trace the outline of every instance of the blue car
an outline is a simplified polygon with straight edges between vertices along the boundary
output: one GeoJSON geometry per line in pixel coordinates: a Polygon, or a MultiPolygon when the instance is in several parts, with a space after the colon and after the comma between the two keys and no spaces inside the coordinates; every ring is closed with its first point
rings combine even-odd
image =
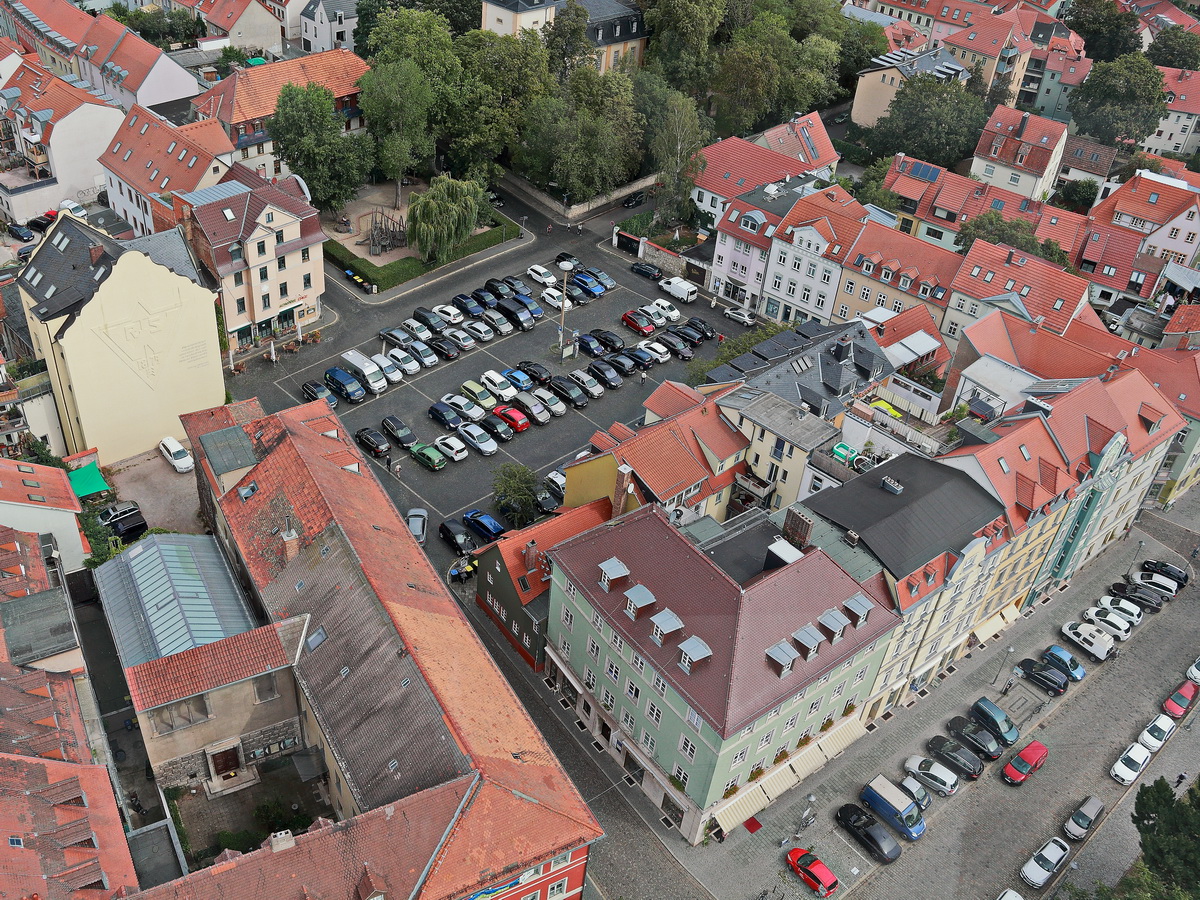
{"type": "Polygon", "coordinates": [[[544,311],[540,305],[531,297],[519,292],[515,292],[512,299],[524,306],[535,320],[541,319],[544,315],[544,311]]]}
{"type": "Polygon", "coordinates": [[[518,368],[509,368],[502,371],[503,376],[509,380],[519,391],[528,391],[533,389],[534,384],[531,378],[518,368]]]}
{"type": "Polygon", "coordinates": [[[478,536],[486,543],[494,541],[504,534],[506,530],[493,516],[478,509],[472,509],[465,513],[462,518],[464,525],[478,536]]]}
{"type": "Polygon", "coordinates": [[[1086,670],[1070,652],[1058,645],[1051,645],[1042,654],[1043,661],[1066,676],[1070,681],[1077,682],[1082,681],[1086,674],[1086,670]]]}
{"type": "Polygon", "coordinates": [[[452,305],[465,315],[475,318],[483,317],[484,307],[474,298],[465,294],[456,294],[451,301],[452,305]]]}
{"type": "Polygon", "coordinates": [[[603,356],[607,351],[603,344],[596,338],[589,334],[582,334],[577,338],[578,345],[581,351],[590,357],[595,358],[603,356]]]}
{"type": "Polygon", "coordinates": [[[494,309],[498,303],[497,299],[490,291],[481,288],[473,291],[471,295],[477,302],[488,309],[494,309]]]}
{"type": "Polygon", "coordinates": [[[451,407],[447,403],[437,402],[430,406],[428,411],[429,417],[443,426],[448,429],[453,430],[464,423],[463,418],[451,407]]]}
{"type": "Polygon", "coordinates": [[[598,297],[602,295],[605,289],[603,285],[593,277],[583,272],[576,272],[572,278],[572,283],[592,297],[598,297]]]}

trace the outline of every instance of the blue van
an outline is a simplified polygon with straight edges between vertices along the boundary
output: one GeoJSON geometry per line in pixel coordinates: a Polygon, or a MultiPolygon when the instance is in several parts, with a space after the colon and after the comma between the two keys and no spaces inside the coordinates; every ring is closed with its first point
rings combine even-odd
{"type": "Polygon", "coordinates": [[[463,524],[477,535],[486,543],[490,543],[496,540],[507,531],[493,516],[478,509],[473,509],[466,512],[462,517],[463,524]]]}
{"type": "Polygon", "coordinates": [[[916,801],[883,775],[878,775],[864,786],[860,793],[860,799],[883,820],[895,830],[910,840],[918,840],[925,832],[926,826],[916,801]]]}
{"type": "Polygon", "coordinates": [[[333,393],[350,403],[359,403],[366,399],[366,391],[356,379],[343,369],[338,367],[332,367],[324,373],[324,383],[333,393]]]}

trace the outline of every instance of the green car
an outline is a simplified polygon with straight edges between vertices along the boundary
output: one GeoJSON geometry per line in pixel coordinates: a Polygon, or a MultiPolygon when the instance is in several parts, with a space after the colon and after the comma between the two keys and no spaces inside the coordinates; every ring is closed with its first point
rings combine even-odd
{"type": "Polygon", "coordinates": [[[409,448],[409,452],[412,458],[421,465],[428,469],[435,471],[442,469],[447,465],[447,460],[443,454],[430,444],[418,443],[409,448]]]}

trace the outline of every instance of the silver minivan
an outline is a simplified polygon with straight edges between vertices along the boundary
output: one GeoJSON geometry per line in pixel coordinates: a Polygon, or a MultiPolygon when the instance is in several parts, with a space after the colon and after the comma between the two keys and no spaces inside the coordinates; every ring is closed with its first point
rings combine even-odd
{"type": "Polygon", "coordinates": [[[539,400],[528,391],[519,391],[511,403],[523,412],[537,425],[545,425],[551,420],[551,414],[539,400]]]}
{"type": "Polygon", "coordinates": [[[380,368],[369,357],[357,350],[351,349],[341,355],[342,367],[358,380],[365,387],[373,394],[381,394],[386,390],[388,382],[380,368]]]}

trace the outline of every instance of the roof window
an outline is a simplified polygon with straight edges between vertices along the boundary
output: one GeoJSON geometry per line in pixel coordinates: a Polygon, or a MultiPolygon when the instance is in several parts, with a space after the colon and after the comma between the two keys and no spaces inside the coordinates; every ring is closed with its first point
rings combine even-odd
{"type": "Polygon", "coordinates": [[[321,645],[327,638],[327,633],[324,626],[319,626],[314,632],[307,637],[305,642],[307,650],[311,652],[321,645]]]}
{"type": "Polygon", "coordinates": [[[681,619],[669,609],[664,609],[650,618],[652,629],[651,638],[655,644],[661,647],[665,636],[681,629],[683,624],[681,619]]]}

